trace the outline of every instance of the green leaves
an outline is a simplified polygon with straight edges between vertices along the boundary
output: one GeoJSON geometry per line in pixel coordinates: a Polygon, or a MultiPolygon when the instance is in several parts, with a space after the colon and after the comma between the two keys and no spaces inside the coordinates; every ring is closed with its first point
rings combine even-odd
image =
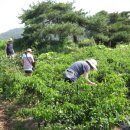
{"type": "MultiPolygon", "coordinates": [[[[25,10],[24,9],[24,13],[20,17],[25,25],[25,30],[23,34],[24,37],[22,38],[24,39],[28,42],[32,41],[34,42],[38,41],[39,47],[44,42],[57,40],[63,44],[63,41],[69,36],[78,35],[80,36],[85,33],[85,28],[86,20],[85,13],[82,12],[84,11],[75,11],[73,7],[72,8],[72,3],[56,3],[52,1],[48,1],[46,2],[42,2],[37,5],[34,5],[29,8],[31,9],[25,10]]],[[[32,45],[34,44],[33,42],[32,45]]]]}
{"type": "MultiPolygon", "coordinates": [[[[129,122],[127,117],[129,116],[130,110],[130,103],[127,98],[128,94],[128,90],[130,82],[130,78],[129,74],[130,70],[129,45],[125,46],[121,45],[114,49],[108,48],[102,45],[96,46],[90,46],[74,50],[69,54],[53,52],[43,53],[40,55],[38,57],[35,70],[32,77],[25,77],[24,74],[18,66],[18,61],[9,61],[5,58],[1,58],[0,61],[1,66],[0,71],[1,75],[0,76],[0,91],[2,95],[6,98],[11,99],[20,104],[21,108],[17,113],[18,116],[23,118],[32,117],[35,122],[39,124],[45,129],[53,130],[55,128],[60,129],[78,129],[78,128],[91,130],[94,129],[111,129],[115,125],[121,122],[129,122]],[[81,76],[76,83],[71,84],[67,82],[64,82],[64,72],[74,61],[88,59],[93,58],[97,60],[98,64],[98,71],[89,73],[89,77],[91,80],[96,82],[97,86],[90,86],[86,84],[86,80],[81,76]]],[[[3,54],[1,52],[1,57],[3,54]]]]}

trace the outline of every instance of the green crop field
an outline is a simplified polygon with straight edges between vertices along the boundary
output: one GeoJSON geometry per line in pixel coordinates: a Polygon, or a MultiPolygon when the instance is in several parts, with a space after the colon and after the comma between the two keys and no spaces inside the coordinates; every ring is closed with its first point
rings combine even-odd
{"type": "MultiPolygon", "coordinates": [[[[10,116],[17,120],[23,120],[28,118],[32,118],[37,127],[31,129],[35,129],[46,130],[110,130],[122,123],[130,125],[130,102],[129,98],[130,80],[130,45],[119,45],[114,49],[108,48],[103,45],[95,45],[82,48],[78,48],[72,49],[70,53],[59,53],[55,52],[41,53],[37,58],[36,68],[35,69],[32,77],[25,77],[21,64],[20,53],[17,54],[14,60],[10,60],[5,57],[3,50],[1,50],[0,55],[1,55],[0,62],[0,93],[2,98],[9,100],[15,103],[18,107],[14,112],[13,108],[8,110],[10,116]],[[89,58],[95,58],[98,62],[98,71],[94,72],[90,72],[90,79],[98,84],[94,86],[87,85],[83,77],[80,77],[76,83],[71,84],[64,82],[63,76],[66,68],[72,63],[78,60],[83,60],[89,58]]],[[[22,126],[16,125],[23,130],[22,126]]]]}

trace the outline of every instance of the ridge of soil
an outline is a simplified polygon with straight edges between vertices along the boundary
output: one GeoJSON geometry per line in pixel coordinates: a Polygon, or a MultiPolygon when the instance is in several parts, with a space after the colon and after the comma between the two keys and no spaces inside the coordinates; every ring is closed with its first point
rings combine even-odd
{"type": "Polygon", "coordinates": [[[19,105],[18,107],[17,104],[9,102],[9,101],[4,100],[0,99],[0,130],[21,130],[19,129],[24,130],[38,130],[37,124],[36,124],[32,118],[24,119],[18,119],[12,115],[16,114],[15,113],[15,111],[19,109],[19,105]]]}
{"type": "Polygon", "coordinates": [[[8,118],[6,114],[5,113],[6,108],[8,108],[9,104],[9,102],[4,101],[0,100],[0,130],[9,130],[8,125],[8,118]]]}

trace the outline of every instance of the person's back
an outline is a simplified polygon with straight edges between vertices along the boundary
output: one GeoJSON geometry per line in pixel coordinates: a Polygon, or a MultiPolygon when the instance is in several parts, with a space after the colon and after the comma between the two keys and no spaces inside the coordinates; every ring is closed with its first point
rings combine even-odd
{"type": "Polygon", "coordinates": [[[71,68],[75,73],[75,77],[76,79],[80,77],[80,74],[81,76],[84,72],[88,72],[90,69],[90,68],[87,62],[83,61],[78,61],[74,63],[70,66],[70,70],[71,68]]]}
{"type": "Polygon", "coordinates": [[[31,49],[27,49],[27,51],[23,54],[22,58],[23,62],[23,68],[25,72],[28,76],[31,76],[33,71],[33,65],[32,65],[34,61],[34,59],[32,53],[31,55],[32,51],[31,49]]]}
{"type": "Polygon", "coordinates": [[[23,66],[24,70],[32,70],[32,66],[33,68],[32,63],[33,61],[34,63],[33,59],[32,54],[28,53],[24,53],[23,56],[23,66]]]}
{"type": "Polygon", "coordinates": [[[78,61],[72,64],[65,72],[65,73],[64,77],[65,81],[74,82],[82,75],[84,75],[85,79],[87,80],[89,84],[94,85],[96,84],[92,82],[88,79],[88,72],[91,70],[97,70],[96,65],[97,67],[97,61],[93,59],[89,59],[91,60],[82,61],[78,61]]]}
{"type": "Polygon", "coordinates": [[[5,48],[6,55],[10,57],[11,58],[15,57],[14,56],[13,41],[12,38],[10,38],[7,43],[6,47],[5,48]]]}
{"type": "Polygon", "coordinates": [[[14,54],[13,48],[13,44],[12,43],[8,43],[6,48],[7,54],[7,55],[12,54],[14,54]]]}
{"type": "Polygon", "coordinates": [[[76,61],[78,62],[74,62],[66,71],[65,78],[65,80],[70,80],[71,83],[71,81],[74,82],[80,77],[80,75],[84,74],[84,72],[88,72],[90,69],[90,67],[86,61],[76,61]]]}

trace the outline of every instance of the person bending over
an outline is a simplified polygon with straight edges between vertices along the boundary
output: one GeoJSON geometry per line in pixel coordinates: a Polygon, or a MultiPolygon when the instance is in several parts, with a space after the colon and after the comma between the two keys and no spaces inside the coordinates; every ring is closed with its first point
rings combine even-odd
{"type": "Polygon", "coordinates": [[[93,70],[97,70],[97,61],[94,59],[90,59],[88,60],[77,61],[75,62],[67,69],[66,69],[64,77],[64,80],[70,82],[70,83],[75,82],[76,82],[77,79],[82,75],[84,75],[84,77],[87,81],[88,84],[92,85],[96,85],[96,83],[95,83],[90,80],[89,80],[88,76],[89,72],[93,70]]]}

